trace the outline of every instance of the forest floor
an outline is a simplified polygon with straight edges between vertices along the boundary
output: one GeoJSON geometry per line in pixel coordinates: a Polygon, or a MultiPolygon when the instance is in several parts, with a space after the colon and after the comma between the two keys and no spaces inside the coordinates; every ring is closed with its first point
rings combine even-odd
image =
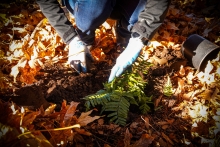
{"type": "MultiPolygon", "coordinates": [[[[182,44],[190,35],[195,34],[200,35],[216,45],[220,45],[220,25],[219,10],[220,4],[203,7],[203,5],[197,5],[193,2],[184,4],[179,1],[172,0],[166,19],[154,37],[150,45],[144,47],[142,54],[148,62],[154,63],[143,79],[148,83],[144,91],[147,96],[152,97],[151,111],[146,114],[141,114],[136,107],[131,105],[126,125],[122,126],[111,123],[105,116],[101,116],[99,108],[94,108],[89,121],[79,129],[75,128],[50,132],[49,129],[61,128],[69,127],[59,124],[62,117],[65,120],[62,114],[67,114],[70,107],[74,106],[74,112],[69,113],[74,115],[74,120],[80,121],[79,115],[85,114],[84,97],[95,93],[99,90],[104,88],[102,83],[106,83],[116,59],[122,50],[117,47],[115,41],[114,20],[107,20],[96,32],[96,40],[91,52],[95,60],[90,73],[83,73],[79,74],[66,64],[68,51],[68,46],[63,43],[61,39],[42,14],[37,4],[32,1],[28,3],[23,1],[13,2],[9,5],[5,3],[0,3],[0,25],[1,31],[0,38],[2,42],[0,42],[0,65],[1,69],[0,74],[0,97],[1,101],[0,116],[0,125],[1,129],[0,136],[0,144],[4,146],[20,146],[28,143],[33,145],[34,141],[26,141],[30,138],[37,138],[39,143],[49,146],[104,147],[113,147],[170,146],[188,146],[192,147],[209,146],[217,146],[220,142],[220,80],[220,69],[219,58],[220,54],[208,62],[206,68],[201,72],[196,70],[183,55],[181,49],[182,44]],[[169,97],[164,94],[164,86],[171,81],[172,89],[172,93],[169,97]],[[28,131],[32,132],[31,137],[23,135],[26,139],[22,140],[16,136],[28,131]],[[7,127],[14,131],[5,131],[7,127]],[[43,129],[48,131],[36,132],[43,129]],[[46,114],[46,110],[51,112],[46,114]],[[70,136],[68,131],[72,131],[70,136]],[[45,141],[49,139],[49,143],[45,141]]],[[[67,14],[67,15],[74,26],[74,19],[67,14]]]]}

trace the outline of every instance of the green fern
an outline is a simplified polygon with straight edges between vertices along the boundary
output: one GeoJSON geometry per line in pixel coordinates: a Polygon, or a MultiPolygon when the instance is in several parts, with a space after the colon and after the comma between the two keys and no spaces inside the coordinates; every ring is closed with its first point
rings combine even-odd
{"type": "Polygon", "coordinates": [[[89,95],[83,98],[86,100],[85,105],[87,110],[91,109],[91,107],[94,107],[98,105],[102,105],[102,109],[101,113],[105,112],[109,112],[108,113],[107,117],[109,117],[111,122],[113,122],[116,124],[122,125],[126,125],[126,122],[130,104],[133,104],[139,106],[140,111],[144,114],[148,112],[150,108],[147,103],[152,103],[151,98],[152,97],[147,97],[144,92],[144,89],[147,83],[148,82],[144,81],[143,75],[147,74],[148,71],[151,64],[143,60],[143,56],[140,56],[137,61],[133,64],[131,68],[127,69],[120,77],[116,77],[112,82],[108,83],[104,83],[104,88],[103,90],[99,90],[96,94],[89,95]]]}

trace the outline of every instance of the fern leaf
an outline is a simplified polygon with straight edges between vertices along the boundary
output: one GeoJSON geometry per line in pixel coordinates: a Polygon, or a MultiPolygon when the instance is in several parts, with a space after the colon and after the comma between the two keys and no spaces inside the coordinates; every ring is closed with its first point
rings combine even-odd
{"type": "Polygon", "coordinates": [[[126,125],[126,119],[124,118],[118,118],[115,122],[115,124],[118,124],[124,126],[126,125]]]}
{"type": "Polygon", "coordinates": [[[106,116],[109,117],[117,116],[117,112],[114,112],[108,115],[106,116]]]}
{"type": "Polygon", "coordinates": [[[145,103],[146,104],[142,104],[139,108],[140,109],[142,114],[145,114],[150,111],[150,107],[145,103]]]}
{"type": "Polygon", "coordinates": [[[115,99],[118,101],[112,101],[107,104],[109,105],[105,105],[103,108],[103,111],[113,112],[109,114],[108,117],[113,117],[109,120],[112,122],[116,122],[114,123],[121,125],[125,125],[126,123],[128,113],[130,104],[124,97],[119,97],[121,98],[115,99]]]}

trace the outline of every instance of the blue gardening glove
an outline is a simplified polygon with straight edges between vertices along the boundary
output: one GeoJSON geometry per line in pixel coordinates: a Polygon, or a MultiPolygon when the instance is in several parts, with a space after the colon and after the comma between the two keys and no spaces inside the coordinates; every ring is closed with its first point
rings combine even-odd
{"type": "Polygon", "coordinates": [[[139,55],[141,50],[144,46],[144,45],[141,39],[137,38],[130,38],[129,41],[128,46],[126,48],[119,56],[116,60],[116,64],[114,66],[111,71],[110,78],[109,76],[108,82],[111,82],[115,77],[119,77],[127,68],[128,67],[133,64],[139,55]]]}
{"type": "Polygon", "coordinates": [[[87,62],[89,62],[93,61],[93,58],[88,48],[84,42],[77,36],[70,42],[69,46],[68,61],[68,62],[72,68],[73,68],[79,73],[81,72],[86,73],[88,71],[87,62]]]}

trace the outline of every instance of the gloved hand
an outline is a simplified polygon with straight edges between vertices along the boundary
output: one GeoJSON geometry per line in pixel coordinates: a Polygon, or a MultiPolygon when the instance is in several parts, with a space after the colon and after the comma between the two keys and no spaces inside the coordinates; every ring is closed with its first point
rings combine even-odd
{"type": "Polygon", "coordinates": [[[68,62],[72,68],[73,68],[79,73],[81,72],[86,73],[88,71],[87,66],[87,62],[89,62],[93,61],[93,58],[88,48],[84,42],[77,36],[70,42],[69,46],[68,61],[68,62]],[[87,61],[88,60],[90,61],[87,61]]]}
{"type": "Polygon", "coordinates": [[[111,82],[114,78],[119,76],[124,72],[126,68],[133,64],[139,55],[141,50],[144,46],[144,45],[141,40],[142,39],[136,38],[130,38],[129,41],[128,46],[126,48],[119,56],[116,60],[116,64],[114,66],[111,71],[110,78],[109,76],[108,82],[111,82]]]}

